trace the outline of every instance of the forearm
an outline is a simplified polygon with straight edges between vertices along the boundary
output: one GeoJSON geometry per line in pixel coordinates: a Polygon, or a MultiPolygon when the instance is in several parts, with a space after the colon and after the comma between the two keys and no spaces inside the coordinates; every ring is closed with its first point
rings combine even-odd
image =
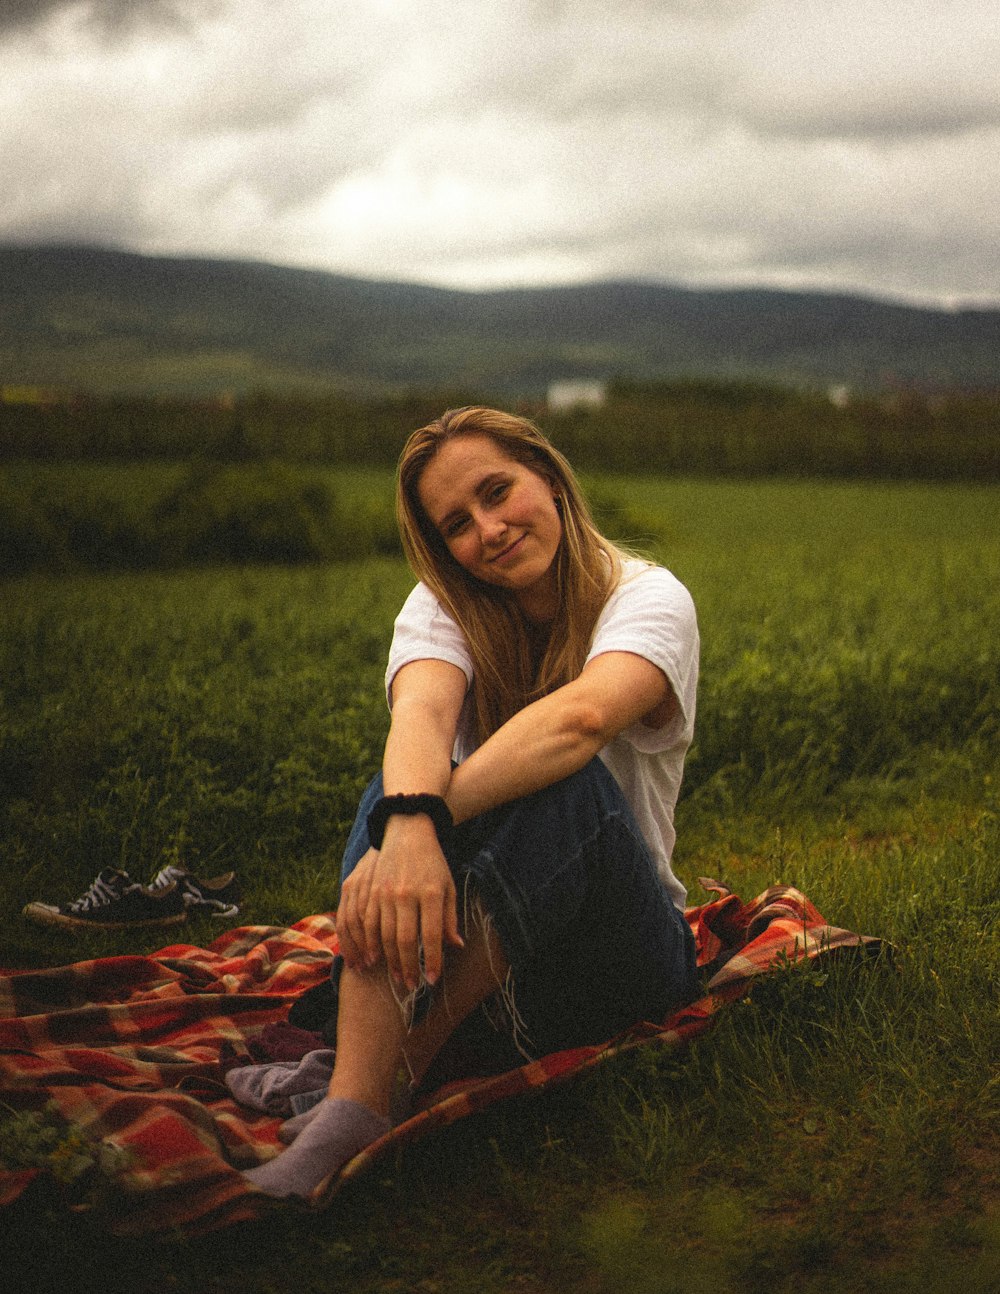
{"type": "MultiPolygon", "coordinates": [[[[419,977],[421,939],[428,981],[434,983],[442,970],[442,944],[461,946],[454,886],[432,819],[426,815],[391,814],[378,848],[369,849],[343,885],[337,915],[340,950],[348,966],[372,966],[383,956],[392,977],[414,989],[419,977]]],[[[454,724],[443,710],[415,692],[397,697],[383,759],[383,782],[387,795],[446,794],[450,778],[454,724]]]]}
{"type": "Polygon", "coordinates": [[[434,708],[418,699],[401,698],[394,707],[392,721],[383,756],[383,779],[386,794],[408,794],[427,793],[445,795],[451,778],[451,757],[454,734],[452,729],[434,708]]]}
{"type": "Polygon", "coordinates": [[[647,659],[629,652],[607,652],[592,659],[576,679],[519,711],[452,774],[446,798],[455,821],[460,821],[543,788],[580,770],[613,739],[638,721],[659,728],[668,720],[675,703],[672,688],[665,674],[647,659]]]}
{"type": "Polygon", "coordinates": [[[498,805],[520,798],[566,777],[582,768],[608,740],[592,708],[578,703],[561,689],[517,713],[451,774],[446,799],[456,824],[498,805]]]}

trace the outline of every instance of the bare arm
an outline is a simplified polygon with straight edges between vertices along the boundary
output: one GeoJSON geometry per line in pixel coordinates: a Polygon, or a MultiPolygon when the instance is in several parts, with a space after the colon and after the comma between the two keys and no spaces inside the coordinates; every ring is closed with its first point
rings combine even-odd
{"type": "MultiPolygon", "coordinates": [[[[425,975],[433,984],[441,973],[443,943],[460,945],[454,884],[431,821],[423,815],[414,817],[394,816],[389,819],[381,849],[367,852],[344,885],[336,918],[341,951],[348,965],[374,965],[383,955],[392,976],[413,988],[419,980],[419,946],[423,942],[425,975]]],[[[393,681],[393,711],[383,762],[385,794],[447,793],[451,775],[451,755],[467,679],[458,667],[439,660],[420,660],[403,667],[393,681]]]]}
{"type": "MultiPolygon", "coordinates": [[[[663,671],[641,656],[613,651],[594,658],[576,680],[519,712],[453,772],[450,758],[466,686],[463,671],[442,661],[418,661],[404,667],[393,680],[393,716],[383,764],[386,794],[427,792],[444,795],[456,823],[545,787],[577,771],[622,730],[641,719],[657,727],[666,722],[677,703],[663,671]]],[[[425,974],[432,984],[440,976],[444,944],[460,945],[455,887],[432,823],[426,816],[390,818],[381,851],[370,850],[345,884],[336,918],[342,953],[349,965],[374,964],[384,954],[391,975],[414,988],[419,978],[419,947],[423,945],[425,974]]]]}
{"type": "Polygon", "coordinates": [[[518,712],[452,773],[446,799],[457,823],[497,805],[519,798],[576,772],[622,731],[640,720],[658,728],[668,721],[678,704],[665,673],[645,658],[628,652],[607,652],[590,661],[577,679],[518,712]]]}
{"type": "Polygon", "coordinates": [[[392,717],[383,759],[383,774],[386,794],[430,793],[445,795],[452,774],[451,757],[467,685],[464,673],[456,666],[440,660],[418,660],[403,667],[392,681],[392,717]]]}

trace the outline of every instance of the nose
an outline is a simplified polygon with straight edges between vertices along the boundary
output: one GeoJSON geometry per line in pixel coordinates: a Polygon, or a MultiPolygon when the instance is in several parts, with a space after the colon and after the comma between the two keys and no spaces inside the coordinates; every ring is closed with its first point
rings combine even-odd
{"type": "Polygon", "coordinates": [[[507,530],[507,525],[505,521],[494,513],[484,511],[475,518],[481,544],[488,548],[497,546],[502,540],[507,530]]]}

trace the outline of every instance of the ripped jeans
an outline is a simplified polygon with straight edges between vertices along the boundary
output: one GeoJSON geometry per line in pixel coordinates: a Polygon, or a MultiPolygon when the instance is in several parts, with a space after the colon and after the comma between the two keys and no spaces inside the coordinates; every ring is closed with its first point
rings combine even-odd
{"type": "MultiPolygon", "coordinates": [[[[581,771],[519,800],[502,805],[458,826],[444,851],[454,878],[461,912],[463,896],[472,895],[491,920],[511,970],[509,995],[514,1011],[498,1010],[500,994],[485,1005],[491,1021],[506,1017],[508,1052],[498,1063],[517,1062],[508,1048],[512,1032],[521,1058],[606,1041],[640,1020],[658,1021],[698,995],[694,940],[687,922],[667,896],[621,788],[596,756],[581,771]]],[[[366,790],[345,849],[341,880],[346,878],[369,848],[366,816],[383,793],[380,773],[366,790]]],[[[342,963],[338,957],[331,975],[336,984],[342,963]]]]}

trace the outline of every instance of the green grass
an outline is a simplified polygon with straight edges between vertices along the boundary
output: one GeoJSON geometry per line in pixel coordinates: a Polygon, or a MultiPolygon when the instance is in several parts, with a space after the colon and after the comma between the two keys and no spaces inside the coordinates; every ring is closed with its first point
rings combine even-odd
{"type": "MultiPolygon", "coordinates": [[[[773,882],[798,884],[831,922],[889,940],[892,956],[780,971],[725,1014],[714,1032],[680,1057],[646,1050],[623,1057],[566,1089],[497,1109],[424,1141],[348,1189],[320,1219],[289,1213],[220,1236],[155,1249],[106,1239],[86,1216],[70,1218],[41,1199],[7,1214],[6,1258],[33,1254],[31,1289],[232,1290],[720,1291],[992,1291],[1000,1281],[996,1130],[1000,1087],[1000,849],[997,736],[1000,689],[1000,560],[995,490],[957,487],[641,482],[607,478],[592,483],[614,527],[660,554],[695,592],[704,644],[699,733],[678,815],[677,869],[698,898],[697,876],[720,877],[748,899],[773,882]]],[[[24,901],[78,894],[102,865],[123,865],[143,877],[174,857],[203,872],[236,866],[247,888],[246,919],[287,921],[335,902],[337,862],[359,790],[377,763],[386,723],[381,674],[393,616],[410,582],[403,565],[389,558],[349,564],[8,580],[0,639],[1,963],[28,966],[158,947],[156,932],[62,937],[28,927],[18,915],[24,901]]]]}

